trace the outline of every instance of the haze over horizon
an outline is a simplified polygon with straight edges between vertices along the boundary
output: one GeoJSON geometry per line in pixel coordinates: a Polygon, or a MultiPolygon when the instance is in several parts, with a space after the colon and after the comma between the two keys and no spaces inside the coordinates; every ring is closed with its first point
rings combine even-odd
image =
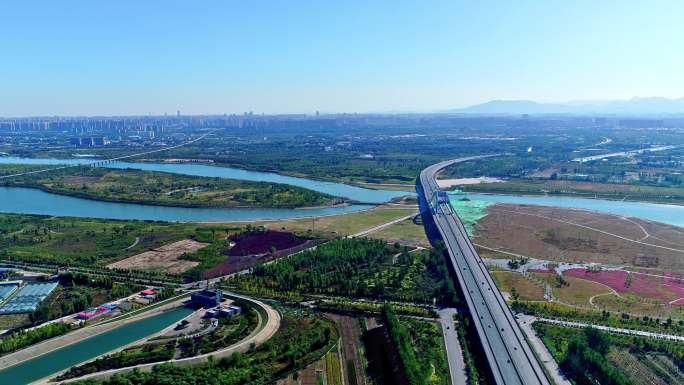
{"type": "Polygon", "coordinates": [[[106,4],[36,1],[1,4],[0,43],[4,60],[0,61],[0,116],[145,115],[227,113],[250,111],[272,113],[355,112],[430,112],[456,109],[494,100],[532,100],[546,104],[577,100],[623,100],[640,97],[682,98],[684,54],[676,48],[684,31],[675,0],[650,3],[608,1],[602,2],[523,1],[512,4],[493,2],[423,2],[419,4],[353,1],[342,4],[304,4],[273,2],[256,5],[237,2],[208,1],[201,6],[182,1],[141,3],[128,0],[106,4]]]}

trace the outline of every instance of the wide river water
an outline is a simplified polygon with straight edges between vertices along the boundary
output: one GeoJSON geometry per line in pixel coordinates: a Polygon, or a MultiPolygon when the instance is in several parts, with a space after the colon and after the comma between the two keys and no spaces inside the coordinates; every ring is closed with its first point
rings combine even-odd
{"type": "Polygon", "coordinates": [[[67,346],[0,371],[0,385],[18,385],[30,383],[107,352],[136,341],[161,330],[188,316],[193,311],[187,308],[181,307],[158,314],[142,320],[130,323],[109,331],[67,346]]]}
{"type": "MultiPolygon", "coordinates": [[[[174,221],[245,221],[263,219],[285,219],[338,214],[362,210],[370,206],[364,205],[353,205],[338,207],[303,209],[237,208],[187,208],[108,202],[77,198],[48,193],[36,189],[0,187],[0,212],[114,219],[128,219],[174,221]]],[[[336,196],[346,197],[356,201],[377,204],[411,193],[398,191],[365,189],[340,183],[326,182],[286,176],[274,173],[249,171],[233,168],[193,164],[140,163],[113,162],[106,167],[121,169],[126,168],[200,176],[280,183],[302,187],[336,196]]],[[[553,196],[523,196],[499,194],[468,194],[468,198],[497,203],[530,204],[584,209],[640,218],[684,227],[684,206],[636,202],[553,196]]],[[[0,164],[35,164],[48,165],[71,164],[87,164],[93,160],[79,159],[64,160],[0,157],[0,164]]]]}

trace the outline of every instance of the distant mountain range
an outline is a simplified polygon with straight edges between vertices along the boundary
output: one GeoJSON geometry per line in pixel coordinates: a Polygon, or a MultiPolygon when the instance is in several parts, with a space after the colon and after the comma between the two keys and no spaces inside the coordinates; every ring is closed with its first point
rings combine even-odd
{"type": "Polygon", "coordinates": [[[543,103],[526,100],[495,100],[465,108],[448,110],[448,112],[479,114],[610,114],[623,115],[656,114],[684,114],[684,98],[672,99],[657,97],[649,97],[647,98],[634,98],[627,100],[573,102],[561,103],[543,103]]]}

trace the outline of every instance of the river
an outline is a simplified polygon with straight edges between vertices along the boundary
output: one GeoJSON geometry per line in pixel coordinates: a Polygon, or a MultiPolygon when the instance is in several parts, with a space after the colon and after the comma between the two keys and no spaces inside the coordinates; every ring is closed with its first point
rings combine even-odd
{"type": "Polygon", "coordinates": [[[247,221],[269,219],[284,219],[341,214],[371,208],[366,205],[354,205],[306,209],[245,208],[189,208],[110,202],[78,198],[45,192],[40,189],[12,187],[0,187],[0,212],[57,216],[87,217],[107,219],[134,220],[179,221],[212,222],[239,221],[247,221]]]}
{"type": "Polygon", "coordinates": [[[614,214],[622,216],[631,217],[660,222],[677,226],[684,227],[684,206],[641,202],[637,202],[569,197],[557,196],[528,196],[493,194],[467,194],[468,199],[497,203],[522,204],[584,209],[599,212],[614,214]]]}
{"type": "Polygon", "coordinates": [[[14,385],[27,384],[82,362],[143,338],[159,331],[177,322],[191,313],[190,309],[181,307],[158,314],[145,319],[124,325],[112,330],[67,346],[22,363],[0,371],[0,384],[14,385]]]}
{"type": "MultiPolygon", "coordinates": [[[[338,214],[358,211],[370,207],[366,205],[354,205],[323,208],[301,209],[241,208],[185,208],[109,202],[77,198],[48,193],[36,189],[0,187],[0,212],[64,216],[89,217],[111,219],[177,221],[244,221],[270,219],[287,219],[338,214]]],[[[234,168],[191,164],[140,163],[114,162],[106,167],[121,169],[126,168],[191,175],[289,184],[337,196],[342,196],[358,201],[376,204],[386,202],[395,197],[411,194],[407,192],[383,190],[374,190],[338,183],[317,181],[304,178],[289,177],[274,173],[248,171],[234,168]]],[[[684,227],[684,206],[638,202],[554,196],[524,196],[501,194],[468,194],[469,198],[496,203],[529,204],[584,209],[644,219],[684,227]]],[[[79,159],[66,160],[0,157],[0,164],[32,164],[37,165],[88,164],[93,160],[79,159]]]]}
{"type": "MultiPolygon", "coordinates": [[[[347,198],[359,202],[377,204],[386,202],[396,197],[407,195],[407,192],[384,190],[377,190],[358,187],[340,183],[319,181],[303,178],[287,176],[275,173],[251,171],[236,168],[213,166],[193,163],[187,164],[167,163],[112,162],[103,167],[118,169],[132,169],[163,172],[196,176],[224,178],[251,181],[278,183],[296,186],[335,196],[347,198]]],[[[82,159],[55,159],[47,158],[43,159],[8,157],[0,157],[0,164],[58,165],[75,165],[92,163],[94,160],[82,159]]]]}

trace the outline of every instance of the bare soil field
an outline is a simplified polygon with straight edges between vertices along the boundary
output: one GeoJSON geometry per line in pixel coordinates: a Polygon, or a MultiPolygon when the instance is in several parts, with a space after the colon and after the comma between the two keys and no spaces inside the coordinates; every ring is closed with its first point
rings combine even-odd
{"type": "MultiPolygon", "coordinates": [[[[629,266],[652,269],[659,269],[671,272],[684,272],[684,230],[675,226],[583,210],[523,205],[497,204],[487,208],[488,215],[475,225],[474,242],[481,245],[510,253],[560,262],[591,262],[629,266]]],[[[492,254],[502,256],[501,252],[492,254]]],[[[484,253],[488,256],[493,253],[484,253]]]]}
{"type": "Polygon", "coordinates": [[[139,270],[146,270],[161,271],[172,274],[180,274],[199,264],[199,262],[180,259],[183,254],[193,252],[203,248],[209,245],[208,243],[203,243],[188,239],[168,244],[130,257],[120,261],[107,265],[108,268],[139,270]]]}

